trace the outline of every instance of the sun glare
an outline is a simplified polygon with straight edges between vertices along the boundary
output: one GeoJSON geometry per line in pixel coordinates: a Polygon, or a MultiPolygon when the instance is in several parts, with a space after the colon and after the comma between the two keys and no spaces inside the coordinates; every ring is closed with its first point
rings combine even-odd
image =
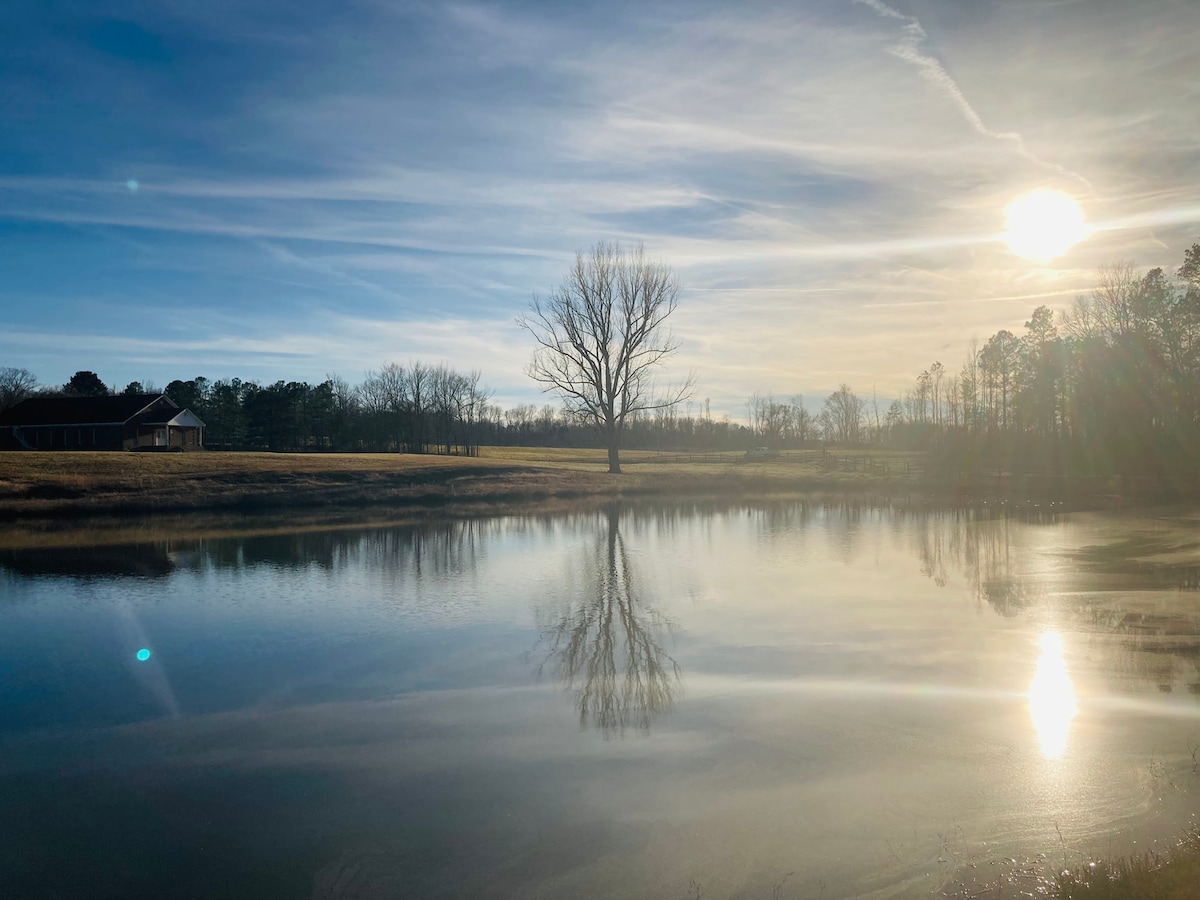
{"type": "Polygon", "coordinates": [[[1005,239],[1010,249],[1019,256],[1038,261],[1048,261],[1060,256],[1087,236],[1088,230],[1081,207],[1072,197],[1062,191],[1052,190],[1037,190],[1018,197],[1006,209],[1007,228],[1005,239]]]}
{"type": "Polygon", "coordinates": [[[1065,750],[1071,721],[1077,712],[1074,690],[1066,666],[1063,641],[1059,635],[1053,632],[1046,632],[1041,639],[1041,654],[1037,662],[1035,674],[1029,690],[1029,709],[1043,754],[1046,758],[1053,759],[1060,757],[1065,750]]]}

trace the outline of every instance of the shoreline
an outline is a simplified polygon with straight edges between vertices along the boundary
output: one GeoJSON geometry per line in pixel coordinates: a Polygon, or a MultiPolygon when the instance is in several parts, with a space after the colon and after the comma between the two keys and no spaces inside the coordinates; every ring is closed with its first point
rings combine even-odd
{"type": "Polygon", "coordinates": [[[247,513],[405,506],[415,508],[649,497],[718,496],[823,490],[912,490],[919,482],[901,477],[832,471],[793,462],[743,462],[741,454],[694,454],[711,462],[689,462],[691,454],[628,453],[623,475],[609,475],[601,465],[602,451],[561,451],[520,448],[486,448],[480,457],[397,454],[285,454],[263,453],[146,454],[74,452],[0,454],[0,520],[204,513],[247,513]]]}
{"type": "Polygon", "coordinates": [[[897,500],[958,508],[997,504],[1021,511],[1065,511],[1189,501],[1190,497],[1125,496],[1111,491],[1111,482],[1083,478],[1072,482],[982,476],[950,482],[926,476],[916,454],[905,456],[922,470],[920,478],[881,472],[883,454],[862,451],[856,469],[820,465],[820,453],[800,453],[762,461],[747,461],[742,454],[662,454],[649,451],[627,451],[621,476],[606,473],[602,451],[535,448],[485,448],[479,457],[396,454],[300,454],[244,453],[144,454],[89,452],[0,453],[0,548],[43,543],[56,534],[71,532],[185,533],[198,535],[277,532],[487,515],[536,514],[615,502],[756,501],[826,497],[854,498],[876,502],[897,500]]]}

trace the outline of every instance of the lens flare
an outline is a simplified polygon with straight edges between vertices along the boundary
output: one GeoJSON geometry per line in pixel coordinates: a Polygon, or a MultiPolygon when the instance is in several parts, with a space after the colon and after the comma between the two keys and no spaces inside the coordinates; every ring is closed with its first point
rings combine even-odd
{"type": "Polygon", "coordinates": [[[140,648],[135,655],[139,662],[146,662],[151,658],[152,652],[147,648],[140,648]]]}

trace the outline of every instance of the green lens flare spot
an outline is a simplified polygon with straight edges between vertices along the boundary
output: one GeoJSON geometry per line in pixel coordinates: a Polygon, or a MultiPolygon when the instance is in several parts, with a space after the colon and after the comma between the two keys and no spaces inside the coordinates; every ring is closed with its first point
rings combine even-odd
{"type": "Polygon", "coordinates": [[[136,657],[141,663],[149,660],[151,656],[151,651],[145,647],[137,651],[136,657]]]}

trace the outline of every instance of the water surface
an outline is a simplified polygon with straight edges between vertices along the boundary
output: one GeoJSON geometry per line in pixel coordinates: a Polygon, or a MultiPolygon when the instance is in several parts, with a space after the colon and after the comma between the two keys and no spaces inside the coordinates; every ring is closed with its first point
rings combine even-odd
{"type": "Polygon", "coordinates": [[[1009,859],[1054,865],[1166,841],[1192,820],[1200,728],[1200,615],[1195,518],[1183,514],[1014,516],[798,502],[756,506],[614,507],[572,515],[489,518],[427,526],[0,554],[0,881],[14,897],[788,897],[927,896],[942,884],[1015,876],[1009,859]]]}

